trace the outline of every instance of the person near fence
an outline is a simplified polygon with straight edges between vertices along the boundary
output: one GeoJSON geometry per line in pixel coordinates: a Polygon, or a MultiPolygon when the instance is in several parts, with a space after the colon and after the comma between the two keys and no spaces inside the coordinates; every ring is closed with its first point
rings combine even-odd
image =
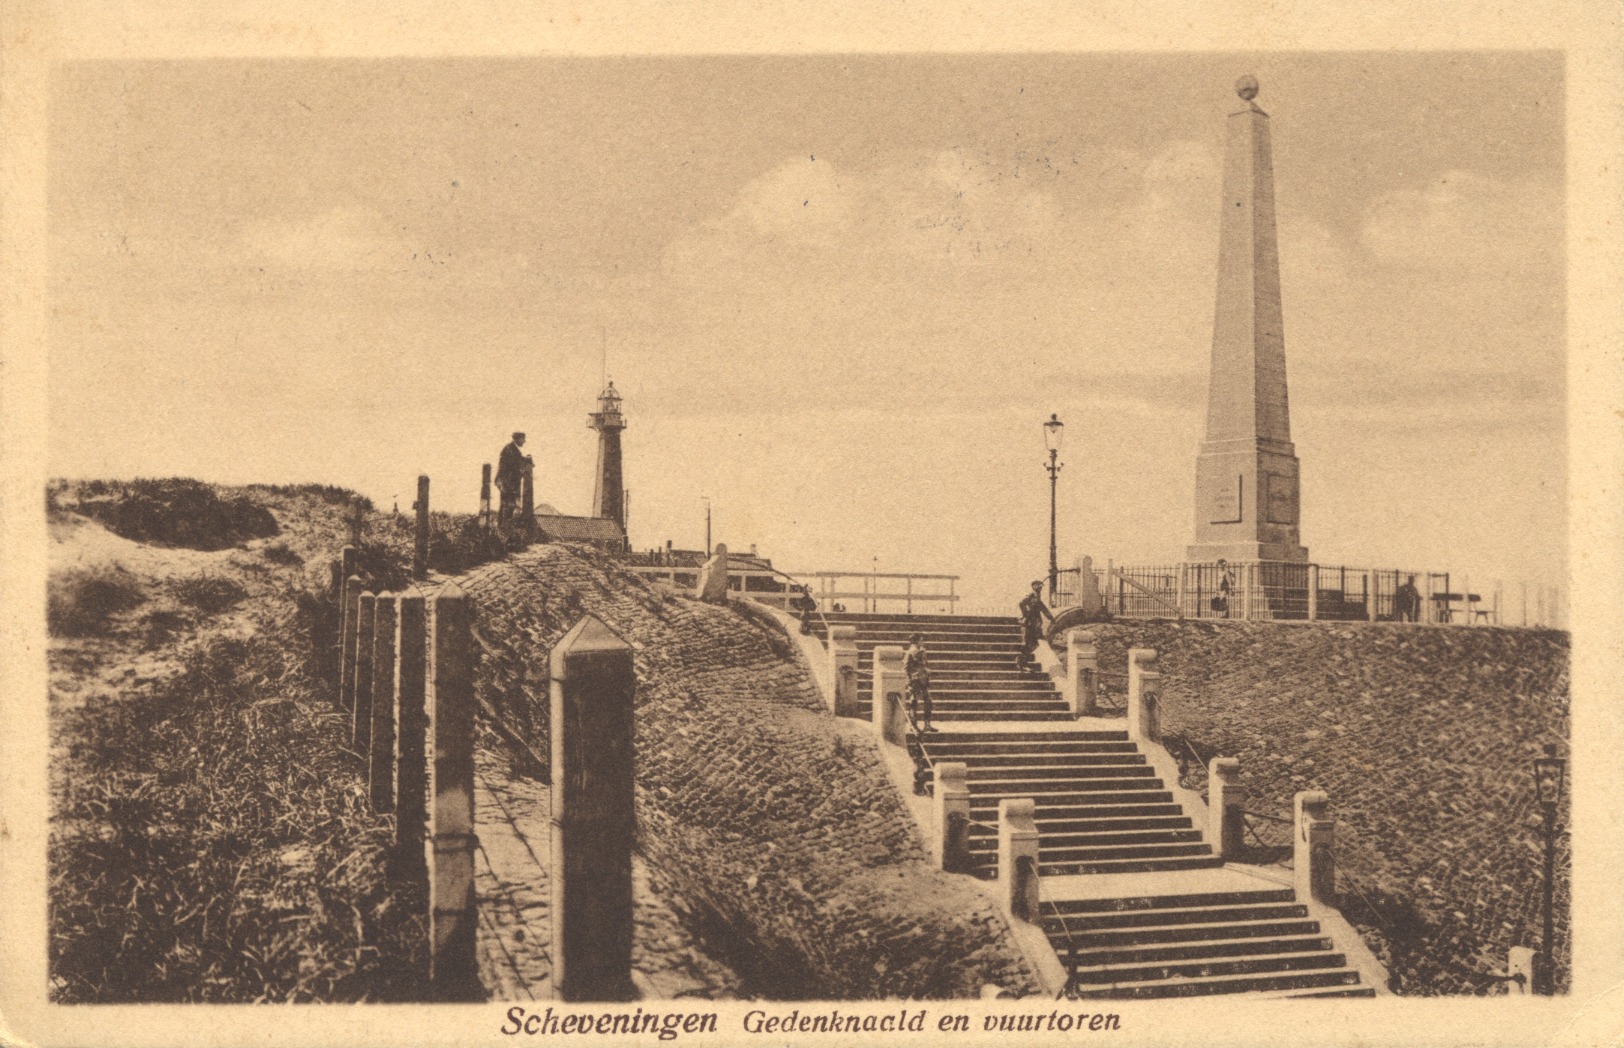
{"type": "Polygon", "coordinates": [[[1418,622],[1421,605],[1421,595],[1415,584],[1415,575],[1410,575],[1405,583],[1396,590],[1394,599],[1396,619],[1401,622],[1418,622]]]}
{"type": "Polygon", "coordinates": [[[1212,599],[1212,609],[1226,619],[1230,616],[1230,607],[1234,584],[1234,577],[1226,559],[1218,559],[1217,564],[1218,578],[1218,592],[1212,599]]]}
{"type": "Polygon", "coordinates": [[[1042,600],[1041,593],[1043,583],[1035,580],[1031,585],[1031,592],[1018,604],[1023,632],[1022,648],[1017,661],[1017,668],[1023,670],[1036,665],[1035,653],[1045,619],[1053,621],[1052,613],[1042,600]]]}
{"type": "Polygon", "coordinates": [[[920,725],[919,730],[925,732],[935,732],[939,730],[932,725],[933,708],[930,695],[928,665],[921,634],[914,632],[904,656],[904,670],[908,680],[909,710],[916,723],[920,725]],[[923,715],[922,723],[920,719],[921,708],[923,715]]]}
{"type": "Polygon", "coordinates": [[[533,459],[522,451],[527,436],[522,432],[513,432],[511,442],[501,450],[495,480],[501,496],[498,520],[501,527],[506,527],[518,507],[521,497],[523,476],[533,468],[533,459]]]}
{"type": "Polygon", "coordinates": [[[800,585],[792,606],[798,615],[800,623],[800,633],[804,635],[810,634],[812,617],[817,613],[817,601],[810,593],[809,587],[805,585],[800,585]]]}

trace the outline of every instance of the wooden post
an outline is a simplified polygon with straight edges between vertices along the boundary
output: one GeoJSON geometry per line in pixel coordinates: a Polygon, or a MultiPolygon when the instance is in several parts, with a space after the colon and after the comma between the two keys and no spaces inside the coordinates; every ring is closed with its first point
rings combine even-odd
{"type": "Polygon", "coordinates": [[[933,857],[938,868],[950,872],[966,872],[968,864],[968,833],[971,797],[967,779],[967,765],[962,762],[941,762],[934,765],[934,787],[931,800],[935,833],[933,844],[933,857]]]}
{"type": "Polygon", "coordinates": [[[534,509],[533,466],[527,462],[521,471],[521,478],[520,533],[528,540],[535,536],[536,526],[534,509]]]}
{"type": "Polygon", "coordinates": [[[1239,759],[1231,757],[1215,757],[1208,764],[1208,822],[1206,836],[1216,855],[1223,858],[1233,859],[1242,848],[1244,841],[1244,803],[1248,793],[1241,781],[1239,759]]]}
{"type": "Polygon", "coordinates": [[[430,528],[429,505],[430,478],[425,475],[419,475],[417,482],[417,497],[414,507],[416,514],[416,527],[413,568],[413,578],[420,581],[427,579],[430,528]]]}
{"type": "Polygon", "coordinates": [[[348,711],[354,708],[355,668],[358,639],[358,612],[362,581],[358,575],[352,574],[345,581],[342,599],[342,616],[338,698],[341,708],[348,711]]]}
{"type": "Polygon", "coordinates": [[[358,623],[353,696],[354,700],[351,737],[352,747],[365,760],[368,753],[371,725],[373,639],[376,595],[364,591],[358,599],[358,623]]]}
{"type": "Polygon", "coordinates": [[[398,685],[395,690],[396,726],[394,773],[394,794],[396,806],[395,844],[401,861],[409,865],[413,874],[421,875],[426,812],[428,710],[426,706],[427,632],[425,597],[413,587],[399,596],[398,685]]]}
{"type": "Polygon", "coordinates": [[[487,463],[482,465],[482,476],[480,492],[479,513],[479,520],[482,527],[489,528],[493,526],[491,496],[492,466],[487,463]]]}
{"type": "Polygon", "coordinates": [[[626,1001],[636,996],[630,978],[633,919],[631,854],[636,825],[634,805],[634,696],[636,684],[631,647],[590,614],[577,623],[555,646],[551,654],[552,859],[552,925],[551,980],[557,998],[567,1001],[626,1001]]]}
{"type": "Polygon", "coordinates": [[[453,583],[444,587],[434,601],[430,727],[432,759],[429,765],[429,838],[425,846],[429,885],[430,979],[436,996],[443,1000],[473,997],[476,989],[475,933],[473,785],[474,677],[469,597],[453,583]]]}
{"type": "Polygon", "coordinates": [[[399,596],[392,594],[380,594],[375,598],[372,673],[371,723],[369,734],[369,793],[373,810],[380,812],[395,811],[394,782],[394,767],[396,736],[396,689],[398,677],[397,654],[399,596]]]}

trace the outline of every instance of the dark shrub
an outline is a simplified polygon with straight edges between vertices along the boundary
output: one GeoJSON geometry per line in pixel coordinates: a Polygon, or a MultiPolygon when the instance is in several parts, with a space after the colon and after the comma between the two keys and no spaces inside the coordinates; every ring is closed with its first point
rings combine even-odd
{"type": "Polygon", "coordinates": [[[274,536],[280,531],[276,520],[269,510],[242,496],[221,498],[212,486],[190,479],[174,478],[166,479],[139,479],[116,487],[93,481],[83,486],[79,511],[103,522],[113,533],[136,541],[203,550],[215,550],[233,547],[248,539],[274,536]]]}
{"type": "Polygon", "coordinates": [[[291,566],[302,566],[304,562],[303,557],[284,543],[278,543],[264,548],[261,552],[262,557],[266,560],[276,564],[291,566]]]}
{"type": "Polygon", "coordinates": [[[48,585],[47,622],[49,632],[55,636],[81,637],[101,635],[109,629],[111,616],[141,604],[146,598],[137,580],[122,571],[99,570],[71,572],[52,577],[48,585]]]}
{"type": "Polygon", "coordinates": [[[219,576],[203,575],[178,580],[172,584],[172,590],[179,601],[205,614],[216,614],[233,608],[247,596],[245,589],[233,580],[219,576]]]}

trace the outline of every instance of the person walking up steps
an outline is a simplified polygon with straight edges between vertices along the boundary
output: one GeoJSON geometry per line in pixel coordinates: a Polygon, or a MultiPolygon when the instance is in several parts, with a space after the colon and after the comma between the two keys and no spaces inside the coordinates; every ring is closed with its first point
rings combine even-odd
{"type": "Polygon", "coordinates": [[[923,710],[923,721],[920,725],[921,732],[935,732],[939,730],[932,725],[933,708],[929,690],[929,671],[921,634],[915,632],[910,639],[910,647],[905,651],[904,668],[908,680],[909,710],[915,721],[919,723],[920,706],[923,710]]]}
{"type": "Polygon", "coordinates": [[[1053,621],[1053,615],[1041,598],[1042,581],[1034,581],[1031,585],[1031,592],[1018,604],[1023,631],[1022,649],[1017,661],[1017,668],[1023,670],[1036,667],[1035,652],[1039,641],[1044,620],[1053,621]]]}

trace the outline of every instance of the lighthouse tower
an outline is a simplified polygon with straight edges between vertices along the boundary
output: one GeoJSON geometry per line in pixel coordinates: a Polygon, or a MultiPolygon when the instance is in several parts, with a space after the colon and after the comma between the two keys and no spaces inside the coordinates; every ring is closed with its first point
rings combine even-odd
{"type": "Polygon", "coordinates": [[[1308,554],[1299,537],[1299,465],[1290,435],[1282,309],[1276,233],[1269,116],[1255,103],[1258,81],[1247,75],[1235,85],[1244,107],[1228,116],[1215,321],[1211,355],[1206,433],[1197,458],[1194,541],[1186,554],[1190,561],[1305,562],[1308,554]]]}
{"type": "Polygon", "coordinates": [[[621,410],[622,399],[610,380],[600,395],[597,411],[589,414],[589,427],[599,432],[598,460],[595,481],[592,516],[613,520],[624,535],[625,527],[625,494],[623,486],[621,432],[626,426],[621,410]]]}

